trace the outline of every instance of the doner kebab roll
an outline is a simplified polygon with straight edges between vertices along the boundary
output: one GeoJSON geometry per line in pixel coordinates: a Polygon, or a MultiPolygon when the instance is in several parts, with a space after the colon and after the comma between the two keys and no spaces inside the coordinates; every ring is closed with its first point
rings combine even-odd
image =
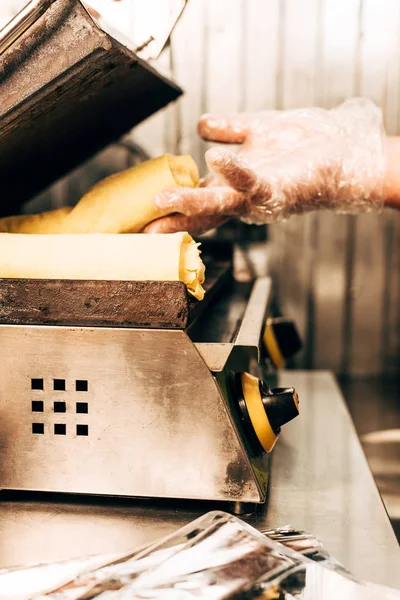
{"type": "Polygon", "coordinates": [[[205,268],[200,256],[199,246],[187,232],[170,234],[125,234],[46,234],[16,234],[0,233],[0,278],[46,279],[115,280],[147,281],[151,280],[172,281],[182,281],[193,296],[200,300],[204,297],[203,285],[205,268]]]}
{"type": "Polygon", "coordinates": [[[143,230],[146,225],[156,219],[166,215],[171,211],[158,209],[154,203],[155,195],[165,189],[179,187],[196,187],[199,183],[199,175],[196,163],[190,156],[174,156],[166,154],[155,159],[147,161],[129,169],[108,177],[98,183],[84,195],[74,208],[68,207],[35,215],[0,218],[0,232],[15,233],[49,234],[56,233],[137,233],[143,230]]]}
{"type": "Polygon", "coordinates": [[[72,208],[66,206],[58,209],[38,214],[28,215],[22,215],[6,217],[0,219],[0,232],[11,233],[26,233],[24,234],[38,233],[42,234],[53,233],[60,231],[63,222],[66,216],[71,212],[72,208]]]}

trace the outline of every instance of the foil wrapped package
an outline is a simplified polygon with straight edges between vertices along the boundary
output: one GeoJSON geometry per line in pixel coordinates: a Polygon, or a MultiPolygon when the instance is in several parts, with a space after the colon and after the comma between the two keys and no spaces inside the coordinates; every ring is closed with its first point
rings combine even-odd
{"type": "Polygon", "coordinates": [[[188,600],[197,599],[218,600],[257,600],[345,600],[349,599],[364,600],[400,600],[400,592],[355,580],[345,569],[324,550],[321,543],[312,536],[289,527],[262,532],[256,530],[237,518],[222,512],[210,512],[169,536],[129,554],[94,557],[60,563],[36,565],[24,568],[0,571],[0,600],[6,600],[157,600],[188,600]]]}

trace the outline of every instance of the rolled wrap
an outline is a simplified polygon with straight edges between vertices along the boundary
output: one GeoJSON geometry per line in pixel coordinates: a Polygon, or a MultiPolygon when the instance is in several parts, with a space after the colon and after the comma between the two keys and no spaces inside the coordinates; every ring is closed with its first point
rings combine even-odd
{"type": "Polygon", "coordinates": [[[199,246],[187,232],[171,234],[156,234],[152,235],[138,234],[117,235],[113,234],[67,234],[28,235],[22,234],[0,234],[0,278],[46,279],[115,280],[142,281],[156,280],[184,282],[189,292],[199,300],[203,299],[204,265],[200,257],[199,246]]]}
{"type": "Polygon", "coordinates": [[[36,233],[40,234],[55,233],[59,231],[66,216],[71,212],[72,208],[70,207],[62,207],[55,210],[32,215],[22,215],[7,217],[0,219],[0,232],[5,233],[23,233],[25,234],[36,233]]]}
{"type": "Polygon", "coordinates": [[[157,193],[165,189],[178,186],[191,187],[197,187],[199,180],[199,176],[196,164],[190,156],[180,156],[164,155],[117,174],[112,175],[95,185],[79,202],[62,223],[61,233],[136,233],[142,231],[145,226],[152,221],[167,214],[168,210],[162,211],[154,206],[154,199],[157,193]]]}
{"type": "Polygon", "coordinates": [[[156,194],[165,189],[181,186],[188,187],[196,187],[199,182],[199,174],[195,161],[189,156],[173,156],[167,154],[155,159],[147,161],[122,172],[112,175],[101,181],[85,194],[74,208],[68,207],[35,215],[8,217],[0,220],[0,232],[48,234],[63,233],[139,233],[148,223],[169,213],[168,209],[162,211],[153,204],[156,194]]]}

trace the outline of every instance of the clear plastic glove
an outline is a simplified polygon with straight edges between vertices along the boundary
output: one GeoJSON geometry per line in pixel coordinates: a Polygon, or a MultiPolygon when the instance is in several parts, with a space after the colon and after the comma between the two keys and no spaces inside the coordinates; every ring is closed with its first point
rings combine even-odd
{"type": "Polygon", "coordinates": [[[250,224],[265,224],[286,219],[291,216],[321,208],[349,214],[382,209],[384,200],[383,189],[385,169],[385,138],[381,110],[366,98],[351,99],[333,110],[313,108],[285,111],[268,111],[256,114],[245,114],[229,117],[204,115],[199,122],[199,135],[208,140],[230,144],[242,144],[237,152],[225,147],[215,147],[206,152],[206,161],[212,175],[204,181],[201,188],[165,190],[155,198],[156,205],[175,214],[154,222],[146,228],[146,232],[170,232],[180,230],[200,233],[214,227],[235,216],[250,224]]]}

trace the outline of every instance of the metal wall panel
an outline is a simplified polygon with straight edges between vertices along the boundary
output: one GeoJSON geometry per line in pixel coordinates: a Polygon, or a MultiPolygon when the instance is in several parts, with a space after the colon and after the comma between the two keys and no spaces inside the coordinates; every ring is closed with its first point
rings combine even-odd
{"type": "MultiPolygon", "coordinates": [[[[353,256],[351,256],[352,268],[351,294],[348,308],[350,312],[348,323],[350,330],[348,353],[349,367],[353,373],[362,373],[366,371],[380,372],[383,366],[382,334],[384,322],[385,258],[385,220],[378,214],[359,216],[353,223],[354,233],[353,256]]],[[[398,27],[398,11],[399,3],[388,0],[379,3],[374,0],[364,0],[360,7],[360,29],[358,63],[359,75],[356,93],[370,97],[380,106],[386,106],[388,64],[392,39],[398,27]]]]}
{"type": "MultiPolygon", "coordinates": [[[[387,131],[393,134],[400,132],[400,3],[396,0],[192,0],[174,34],[171,46],[163,55],[158,66],[173,75],[187,92],[182,99],[135,129],[131,137],[154,156],[166,151],[192,153],[204,172],[204,150],[209,147],[196,136],[196,122],[199,114],[206,111],[232,112],[317,105],[332,107],[346,98],[359,94],[370,96],[384,109],[387,131]]],[[[329,368],[335,371],[360,374],[398,371],[400,350],[400,214],[386,210],[383,215],[366,215],[353,218],[321,213],[293,219],[270,228],[272,248],[271,267],[277,277],[280,301],[285,312],[296,319],[307,343],[297,363],[306,368],[329,368]]],[[[91,182],[109,170],[121,168],[128,162],[126,155],[110,151],[70,180],[58,184],[46,201],[58,205],[78,196],[91,182]]],[[[128,12],[132,32],[143,0],[121,0],[128,12]]],[[[2,0],[0,17],[4,22],[7,7],[12,11],[25,2],[2,0]]]]}
{"type": "MultiPolygon", "coordinates": [[[[309,318],[312,323],[313,346],[312,365],[323,364],[336,371],[341,371],[346,360],[346,302],[348,286],[347,244],[351,219],[341,216],[335,216],[327,212],[323,212],[317,215],[315,244],[316,248],[315,267],[312,287],[313,305],[309,318]]],[[[327,107],[332,107],[355,94],[357,51],[359,35],[359,0],[325,0],[321,16],[321,22],[318,73],[319,87],[317,91],[317,103],[327,107]]]]}
{"type": "MultiPolygon", "coordinates": [[[[280,87],[277,97],[277,108],[288,109],[315,104],[318,63],[316,59],[319,44],[320,18],[320,0],[306,0],[300,3],[295,0],[285,0],[281,4],[279,29],[280,27],[280,37],[279,68],[282,72],[278,80],[280,87]],[[301,43],[299,43],[299,32],[301,32],[301,43]]],[[[300,331],[305,343],[304,349],[298,357],[299,364],[309,364],[313,355],[313,336],[309,333],[312,325],[311,316],[313,268],[315,257],[315,246],[313,242],[315,228],[316,216],[312,214],[290,220],[283,224],[271,228],[271,239],[277,246],[278,252],[282,252],[281,268],[276,275],[280,283],[279,292],[282,308],[289,315],[294,315],[300,331]],[[284,243],[281,242],[282,233],[278,233],[277,239],[275,230],[284,231],[284,243]]]]}
{"type": "Polygon", "coordinates": [[[174,147],[168,146],[170,150],[185,154],[191,154],[199,165],[204,169],[204,149],[202,141],[196,134],[196,125],[198,117],[204,110],[205,96],[205,88],[204,81],[206,69],[206,56],[203,50],[205,45],[206,33],[204,24],[206,20],[206,8],[204,4],[199,2],[190,2],[186,9],[179,26],[175,30],[171,45],[172,66],[173,75],[185,91],[185,95],[175,107],[175,133],[174,147]]]}

